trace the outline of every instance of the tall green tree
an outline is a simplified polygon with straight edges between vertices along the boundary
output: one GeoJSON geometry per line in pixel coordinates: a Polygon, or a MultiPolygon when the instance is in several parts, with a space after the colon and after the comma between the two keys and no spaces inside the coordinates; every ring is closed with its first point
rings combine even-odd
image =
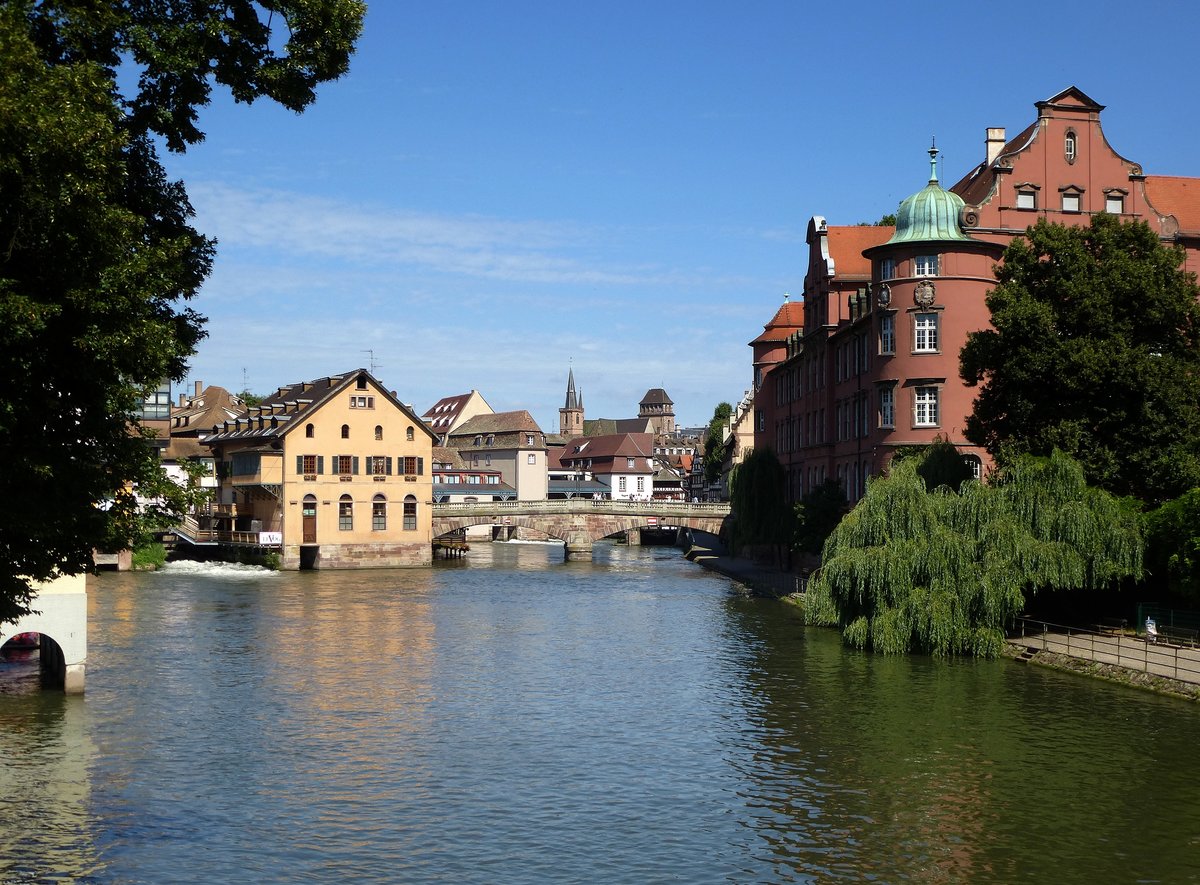
{"type": "Polygon", "coordinates": [[[1084,227],[1069,227],[1040,221],[1009,246],[996,272],[998,284],[987,298],[993,328],[971,333],[961,356],[961,375],[969,385],[981,385],[965,434],[1003,464],[1022,453],[1045,455],[1058,448],[1082,463],[1089,481],[1113,492],[1153,503],[1170,499],[1200,484],[1200,295],[1194,276],[1182,270],[1183,250],[1163,244],[1145,222],[1126,222],[1102,213],[1084,227]]]}
{"type": "Polygon", "coordinates": [[[1194,601],[1200,599],[1200,489],[1192,489],[1181,496],[1146,514],[1145,521],[1147,569],[1157,585],[1194,601]]]}
{"type": "Polygon", "coordinates": [[[724,430],[734,409],[728,402],[721,402],[716,406],[704,440],[704,448],[703,461],[705,477],[708,482],[715,482],[721,475],[721,469],[728,453],[729,442],[733,436],[726,438],[724,430]]]}
{"type": "Polygon", "coordinates": [[[268,96],[298,111],[313,100],[316,85],[343,72],[362,23],[363,5],[355,0],[302,0],[162,3],[151,0],[99,3],[88,0],[13,0],[0,7],[0,374],[6,382],[0,392],[0,488],[7,505],[0,514],[0,620],[12,620],[29,610],[30,582],[89,569],[93,547],[112,547],[133,540],[145,524],[136,491],[168,508],[175,496],[161,496],[162,471],[138,420],[139,399],[165,379],[179,379],[203,332],[201,316],[186,305],[210,270],[214,244],[191,227],[192,210],[182,184],[168,180],[155,151],[157,137],[177,151],[201,139],[196,110],[208,102],[213,82],[224,85],[242,102],[268,96]],[[136,91],[126,96],[118,87],[117,68],[138,73],[136,91]]]}
{"type": "Polygon", "coordinates": [[[808,491],[794,508],[795,530],[793,546],[798,553],[819,554],[829,536],[845,514],[848,506],[845,493],[840,480],[828,477],[824,482],[808,491]]]}
{"type": "Polygon", "coordinates": [[[794,512],[786,497],[787,477],[784,469],[771,448],[756,448],[732,471],[730,495],[734,520],[734,537],[736,546],[761,545],[771,547],[778,563],[785,563],[794,532],[794,512]]]}
{"type": "Polygon", "coordinates": [[[825,544],[822,566],[809,581],[804,611],[812,622],[841,626],[847,644],[886,653],[918,651],[942,655],[996,656],[1002,647],[1004,629],[1034,593],[1073,589],[1099,589],[1142,573],[1142,548],[1139,515],[1111,494],[1087,485],[1080,465],[1062,452],[1043,459],[1023,455],[988,484],[966,481],[955,494],[945,483],[930,492],[920,474],[920,459],[908,459],[894,465],[888,476],[870,481],[866,495],[838,526],[825,544]]]}

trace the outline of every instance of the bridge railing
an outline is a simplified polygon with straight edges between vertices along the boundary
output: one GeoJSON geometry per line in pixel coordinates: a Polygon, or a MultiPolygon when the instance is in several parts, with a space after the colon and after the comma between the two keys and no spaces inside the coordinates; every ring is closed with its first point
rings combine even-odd
{"type": "Polygon", "coordinates": [[[729,503],[696,503],[673,501],[642,501],[577,498],[560,500],[472,502],[468,503],[434,503],[433,516],[525,515],[589,513],[596,514],[711,517],[724,517],[730,513],[729,503]]]}

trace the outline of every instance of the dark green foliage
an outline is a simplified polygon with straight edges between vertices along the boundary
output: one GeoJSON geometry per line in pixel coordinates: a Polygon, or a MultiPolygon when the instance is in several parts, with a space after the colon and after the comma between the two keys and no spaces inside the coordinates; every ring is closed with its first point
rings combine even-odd
{"type": "Polygon", "coordinates": [[[704,443],[704,451],[703,460],[705,477],[708,482],[714,482],[720,478],[722,467],[728,455],[728,449],[733,437],[725,438],[724,430],[733,411],[732,406],[726,402],[722,402],[715,408],[704,443]]]}
{"type": "Polygon", "coordinates": [[[123,61],[139,72],[136,95],[120,98],[132,134],[154,133],[163,137],[171,150],[180,151],[204,138],[197,124],[197,109],[209,104],[213,83],[226,87],[237,101],[249,103],[265,96],[298,113],[314,101],[316,86],[344,75],[362,26],[366,4],[360,0],[191,0],[186,3],[164,3],[159,0],[123,0],[101,4],[93,0],[29,0],[12,4],[23,10],[43,57],[52,65],[90,62],[111,75],[123,61]]]}
{"type": "Polygon", "coordinates": [[[1003,644],[1003,629],[1024,606],[1027,595],[1054,590],[1103,588],[1142,573],[1142,543],[1137,515],[1118,498],[1086,485],[1081,466],[1057,451],[1048,460],[1022,456],[990,485],[966,481],[957,495],[944,485],[929,492],[914,458],[895,463],[888,477],[869,481],[867,494],[836,528],[825,545],[822,567],[809,582],[805,610],[811,622],[839,625],[848,644],[887,653],[919,651],[942,655],[996,656],[1003,644]]]}
{"type": "Polygon", "coordinates": [[[764,545],[774,547],[781,558],[791,541],[794,529],[794,513],[786,498],[786,474],[773,450],[768,447],[752,450],[731,474],[730,494],[734,519],[735,546],[764,545]]]}
{"type": "Polygon", "coordinates": [[[1102,213],[1087,227],[1066,227],[1041,221],[1009,246],[997,271],[998,286],[988,296],[993,328],[971,334],[961,356],[961,374],[966,383],[982,385],[965,431],[968,438],[987,449],[1002,466],[1023,453],[1046,455],[1059,448],[1083,464],[1088,481],[1117,494],[1160,503],[1200,484],[1200,309],[1194,277],[1182,271],[1182,249],[1164,246],[1145,222],[1126,222],[1102,213]]]}
{"type": "Polygon", "coordinates": [[[210,81],[224,83],[243,101],[266,95],[298,110],[312,100],[315,83],[341,72],[361,22],[362,5],[348,0],[273,2],[274,14],[251,2],[86,2],[79,0],[14,1],[0,6],[0,337],[0,455],[4,461],[2,495],[9,504],[0,516],[0,620],[13,620],[28,609],[30,581],[88,569],[93,548],[116,549],[137,541],[186,500],[190,492],[169,487],[137,421],[139,399],[165,379],[179,379],[203,332],[201,316],[185,306],[210,271],[214,245],[191,227],[192,210],[182,184],[168,180],[155,152],[153,133],[177,150],[199,139],[194,112],[208,100],[210,81]],[[118,63],[141,70],[136,97],[121,96],[115,76],[118,63]],[[291,29],[283,56],[268,48],[267,21],[291,29]]]}
{"type": "Polygon", "coordinates": [[[973,478],[972,470],[953,444],[943,439],[938,439],[927,447],[918,462],[917,473],[925,483],[927,489],[935,490],[943,486],[954,492],[959,492],[962,484],[973,478]]]}
{"type": "Polygon", "coordinates": [[[1145,516],[1147,568],[1151,577],[1171,591],[1194,600],[1200,599],[1200,489],[1191,489],[1178,499],[1168,502],[1145,516]]]}
{"type": "Polygon", "coordinates": [[[840,481],[830,478],[804,495],[800,504],[795,506],[795,531],[793,547],[797,552],[819,554],[829,536],[847,511],[847,500],[840,481]]]}

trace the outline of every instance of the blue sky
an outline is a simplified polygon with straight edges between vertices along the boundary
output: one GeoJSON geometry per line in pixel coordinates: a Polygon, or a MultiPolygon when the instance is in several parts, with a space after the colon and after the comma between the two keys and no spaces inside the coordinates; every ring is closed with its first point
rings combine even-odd
{"type": "Polygon", "coordinates": [[[572,367],[590,417],[629,417],[648,388],[665,387],[683,424],[706,424],[718,401],[736,402],[751,383],[750,342],[784,299],[802,292],[807,221],[816,213],[839,225],[876,220],[925,183],[931,135],[942,150],[943,184],[954,182],[983,157],[985,127],[1003,125],[1011,136],[1035,119],[1034,103],[1074,84],[1107,108],[1101,118],[1111,145],[1151,174],[1200,175],[1196,54],[1200,4],[1088,2],[935,3],[671,2],[585,4],[522,2],[393,3],[375,0],[348,76],[322,88],[316,104],[299,116],[266,102],[240,106],[220,95],[200,116],[208,139],[182,156],[165,156],[171,174],[186,181],[201,231],[220,240],[216,268],[193,305],[210,319],[188,380],[257,392],[374,363],[381,381],[422,412],[440,397],[478,389],[496,410],[527,408],[546,430],[556,430],[568,369],[572,367]]]}

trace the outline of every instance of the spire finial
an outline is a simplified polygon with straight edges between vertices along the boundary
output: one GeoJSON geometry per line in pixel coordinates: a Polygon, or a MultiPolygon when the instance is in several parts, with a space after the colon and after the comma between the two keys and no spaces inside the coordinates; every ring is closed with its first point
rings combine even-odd
{"type": "Polygon", "coordinates": [[[936,159],[939,152],[936,147],[936,142],[935,138],[931,138],[931,147],[928,152],[930,157],[931,169],[929,183],[934,184],[938,183],[936,159]]]}

